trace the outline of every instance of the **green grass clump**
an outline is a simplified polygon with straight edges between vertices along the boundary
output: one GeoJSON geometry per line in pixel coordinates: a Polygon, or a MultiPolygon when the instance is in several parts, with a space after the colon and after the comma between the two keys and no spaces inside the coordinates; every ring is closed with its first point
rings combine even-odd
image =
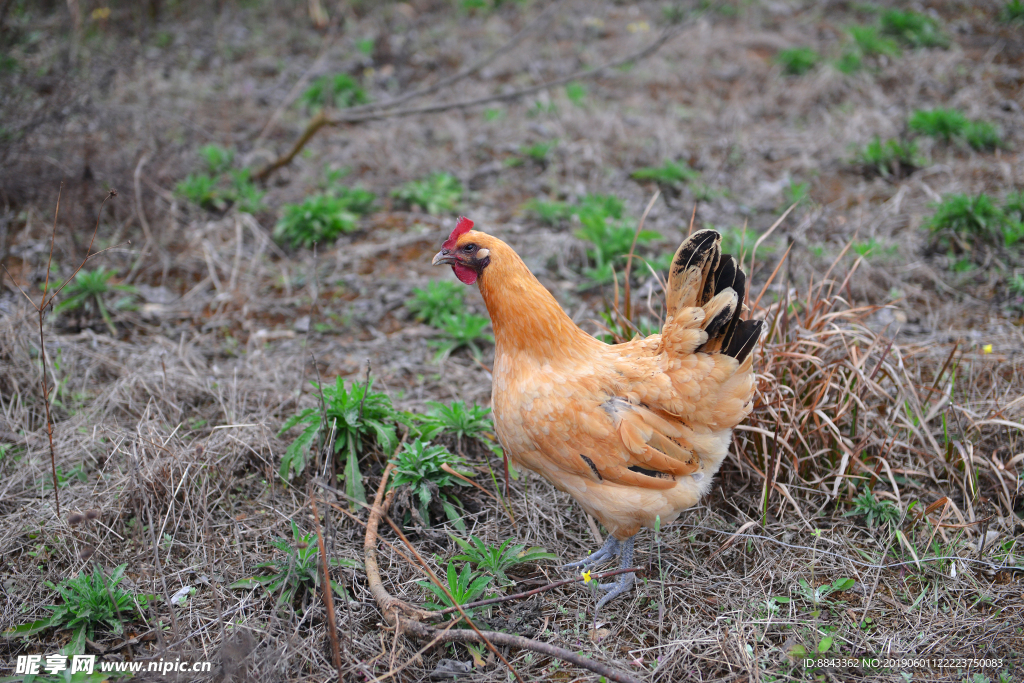
{"type": "Polygon", "coordinates": [[[973,197],[962,194],[947,195],[935,208],[935,213],[925,223],[925,227],[937,236],[940,245],[963,250],[964,246],[973,247],[986,244],[1011,246],[1024,239],[1024,224],[1013,215],[1016,211],[1015,198],[1012,194],[1003,208],[998,207],[988,195],[982,193],[973,197]]]}
{"type": "Polygon", "coordinates": [[[448,434],[455,437],[461,449],[461,443],[464,438],[483,439],[494,432],[493,422],[489,416],[491,410],[485,406],[467,405],[462,400],[456,400],[449,404],[431,401],[427,403],[428,409],[425,415],[418,416],[419,424],[434,436],[441,434],[448,434]]]}
{"type": "Polygon", "coordinates": [[[586,212],[580,215],[581,228],[576,231],[576,236],[592,245],[587,251],[589,259],[594,262],[594,267],[585,269],[584,273],[590,281],[599,284],[609,282],[613,279],[614,269],[618,260],[629,252],[635,236],[638,245],[647,243],[662,237],[658,232],[643,230],[637,235],[635,225],[628,221],[617,220],[599,212],[586,212]]]}
{"type": "Polygon", "coordinates": [[[919,157],[916,142],[890,139],[883,142],[876,135],[875,138],[857,153],[854,162],[862,166],[867,175],[879,175],[885,178],[894,178],[899,179],[909,175],[923,164],[919,157]]]}
{"type": "MultiPolygon", "coordinates": [[[[109,283],[116,273],[101,266],[94,270],[80,270],[72,281],[63,289],[63,300],[53,308],[53,313],[58,315],[64,312],[82,308],[99,314],[107,326],[113,336],[117,336],[117,332],[104,299],[110,293],[118,291],[131,295],[137,294],[138,289],[131,285],[109,283]]],[[[124,296],[112,305],[115,310],[125,309],[131,305],[133,296],[124,296]]],[[[62,286],[59,281],[52,284],[57,290],[62,286]]]]}
{"type": "Polygon", "coordinates": [[[907,46],[912,48],[925,47],[946,47],[949,43],[949,39],[941,30],[936,20],[926,15],[912,11],[903,11],[895,9],[883,11],[879,19],[881,34],[891,36],[907,46]]]}
{"type": "Polygon", "coordinates": [[[391,461],[395,468],[389,483],[389,489],[408,488],[412,505],[410,515],[425,527],[430,525],[429,504],[435,500],[439,502],[447,518],[460,530],[466,529],[455,508],[456,504],[462,506],[461,501],[447,490],[453,486],[471,486],[467,482],[445,470],[444,466],[465,476],[472,476],[473,472],[466,469],[462,457],[452,453],[442,445],[433,445],[416,438],[412,443],[406,443],[391,461]]]}
{"type": "Polygon", "coordinates": [[[463,550],[463,554],[455,556],[451,559],[474,563],[478,570],[489,574],[503,584],[511,583],[505,572],[518,564],[533,563],[545,559],[557,559],[559,558],[542,547],[536,546],[527,548],[525,545],[515,544],[509,539],[496,546],[486,544],[478,536],[472,536],[468,541],[449,534],[454,542],[463,550]]]}
{"type": "Polygon", "coordinates": [[[375,196],[371,192],[358,188],[337,188],[333,192],[311,195],[299,204],[285,204],[282,208],[282,215],[274,230],[273,236],[277,241],[289,244],[294,248],[302,247],[311,248],[314,243],[324,244],[334,242],[341,234],[353,232],[357,229],[359,216],[371,212],[375,196]]]}
{"type": "Polygon", "coordinates": [[[670,160],[665,160],[661,167],[641,167],[630,174],[633,179],[640,181],[653,181],[661,185],[677,186],[700,179],[700,173],[684,162],[674,162],[670,160]]]}
{"type": "Polygon", "coordinates": [[[784,49],[777,53],[775,60],[781,67],[785,74],[797,76],[805,74],[814,68],[820,60],[819,53],[808,47],[796,47],[798,48],[784,49]]]}
{"type": "Polygon", "coordinates": [[[455,351],[464,347],[469,348],[474,357],[479,359],[482,355],[481,342],[495,343],[493,336],[483,331],[491,323],[487,317],[475,315],[463,310],[453,313],[447,313],[440,315],[434,326],[438,328],[441,333],[440,338],[429,340],[427,344],[437,351],[435,360],[439,361],[446,358],[455,351]]]}
{"type": "Polygon", "coordinates": [[[316,78],[298,100],[300,104],[312,112],[317,111],[325,107],[345,108],[368,103],[369,99],[364,90],[353,77],[347,74],[342,73],[331,76],[327,75],[316,78]]]}
{"type": "Polygon", "coordinates": [[[1020,0],[1012,0],[1005,4],[1000,13],[1000,20],[1005,23],[1024,23],[1024,1],[1020,0]]]}
{"type": "Polygon", "coordinates": [[[401,203],[411,208],[415,206],[431,215],[454,212],[462,196],[463,190],[461,182],[453,175],[443,172],[435,172],[422,179],[411,181],[392,191],[392,195],[401,203]]]}
{"type": "Polygon", "coordinates": [[[302,432],[287,448],[280,467],[280,476],[287,481],[303,472],[312,453],[325,446],[324,441],[333,433],[335,453],[343,452],[345,456],[344,474],[346,493],[357,501],[366,502],[366,497],[358,462],[359,456],[373,446],[377,446],[384,453],[391,453],[398,444],[395,427],[398,415],[386,393],[372,391],[372,378],[365,382],[351,382],[347,387],[343,378],[338,376],[334,385],[321,385],[316,382],[310,382],[322,397],[322,405],[304,410],[288,419],[279,430],[279,436],[296,426],[302,426],[302,432]]]}
{"type": "Polygon", "coordinates": [[[880,56],[888,56],[893,57],[898,56],[901,52],[899,44],[891,38],[883,36],[877,26],[865,25],[855,25],[848,28],[850,36],[853,40],[855,48],[860,55],[871,57],[880,56]]]}
{"type": "Polygon", "coordinates": [[[538,164],[545,165],[547,162],[550,154],[558,143],[558,139],[546,142],[541,142],[530,145],[521,145],[519,149],[520,154],[538,164]]]}
{"type": "Polygon", "coordinates": [[[936,108],[928,110],[914,110],[908,121],[909,128],[918,133],[943,140],[948,143],[954,140],[961,140],[978,151],[991,151],[1003,145],[998,129],[993,123],[980,120],[970,120],[959,110],[944,108],[936,108]]]}
{"type": "Polygon", "coordinates": [[[440,321],[445,315],[456,314],[462,309],[464,298],[464,286],[457,283],[445,280],[429,281],[425,288],[414,288],[410,299],[405,302],[405,307],[420,321],[436,327],[440,325],[440,321]]]}
{"type": "MultiPolygon", "coordinates": [[[[271,540],[270,544],[280,552],[275,559],[258,564],[257,567],[272,570],[269,574],[245,578],[231,584],[231,589],[250,589],[260,586],[264,587],[269,595],[276,596],[278,605],[285,606],[292,605],[296,597],[301,597],[304,592],[319,589],[321,582],[321,565],[317,535],[315,531],[302,535],[295,522],[291,521],[293,539],[291,543],[279,538],[271,540]]],[[[345,558],[329,557],[330,566],[362,569],[362,564],[355,560],[345,558]]],[[[348,599],[343,587],[332,579],[331,584],[334,593],[342,599],[348,599]]]]}
{"type": "Polygon", "coordinates": [[[257,213],[265,209],[263,201],[266,192],[258,189],[251,179],[251,172],[247,169],[232,169],[235,157],[234,150],[211,144],[202,147],[198,152],[205,164],[206,171],[190,174],[176,185],[175,193],[194,204],[209,211],[226,211],[232,204],[240,211],[247,213],[257,213]]]}
{"type": "Polygon", "coordinates": [[[63,651],[69,654],[85,653],[86,640],[96,640],[96,629],[105,629],[117,635],[124,633],[124,624],[140,616],[139,610],[145,611],[156,596],[130,593],[118,585],[123,579],[127,565],[123,564],[115,568],[109,576],[98,564],[93,567],[91,574],[83,570],[79,575],[55,585],[48,581],[44,583],[59,594],[63,604],[44,606],[52,614],[47,618],[15,627],[4,634],[10,637],[27,637],[49,628],[61,628],[73,630],[73,634],[63,651]]]}
{"type": "Polygon", "coordinates": [[[993,151],[997,148],[1005,146],[998,129],[995,124],[987,121],[977,120],[969,121],[963,132],[963,138],[974,149],[980,151],[993,151]]]}
{"type": "MultiPolygon", "coordinates": [[[[424,607],[433,610],[441,610],[477,601],[484,593],[493,578],[473,571],[469,564],[463,564],[461,572],[456,569],[453,561],[449,561],[444,580],[448,589],[447,593],[430,581],[423,580],[416,583],[433,595],[432,599],[424,603],[424,607]]],[[[472,616],[473,609],[464,610],[468,616],[472,616]]]]}
{"type": "Polygon", "coordinates": [[[968,124],[968,119],[963,113],[954,109],[938,108],[927,110],[914,110],[908,121],[909,128],[915,132],[949,142],[955,137],[962,135],[968,124]]]}
{"type": "Polygon", "coordinates": [[[845,516],[864,516],[869,528],[873,528],[877,525],[882,526],[896,527],[900,521],[901,513],[898,507],[890,501],[876,499],[870,490],[865,490],[861,495],[854,499],[852,509],[845,514],[845,516]]]}
{"type": "Polygon", "coordinates": [[[869,255],[873,257],[886,257],[895,255],[897,249],[896,245],[888,245],[872,237],[865,241],[852,242],[851,248],[855,253],[862,257],[867,258],[869,255]]]}

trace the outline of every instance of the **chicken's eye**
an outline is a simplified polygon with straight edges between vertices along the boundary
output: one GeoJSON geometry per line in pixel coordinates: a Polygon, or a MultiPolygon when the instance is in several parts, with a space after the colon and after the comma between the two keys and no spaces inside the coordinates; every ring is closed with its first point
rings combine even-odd
{"type": "Polygon", "coordinates": [[[476,247],[476,245],[472,244],[468,244],[463,247],[463,251],[467,253],[469,253],[473,251],[476,247]]]}

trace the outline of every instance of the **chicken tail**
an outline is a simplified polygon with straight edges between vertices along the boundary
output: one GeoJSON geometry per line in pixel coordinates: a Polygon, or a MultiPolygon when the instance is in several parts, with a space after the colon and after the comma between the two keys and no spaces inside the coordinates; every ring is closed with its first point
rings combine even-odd
{"type": "Polygon", "coordinates": [[[741,363],[747,358],[760,337],[763,320],[740,320],[746,289],[746,277],[735,257],[721,254],[721,236],[716,230],[704,229],[694,233],[680,245],[674,256],[669,274],[666,297],[667,303],[667,320],[672,320],[678,312],[689,307],[702,307],[706,313],[701,327],[709,336],[697,350],[706,353],[722,353],[735,358],[741,363]]]}

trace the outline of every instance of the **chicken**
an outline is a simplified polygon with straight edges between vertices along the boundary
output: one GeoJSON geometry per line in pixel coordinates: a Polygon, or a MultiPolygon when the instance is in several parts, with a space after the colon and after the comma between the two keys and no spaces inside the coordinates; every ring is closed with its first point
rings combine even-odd
{"type": "MultiPolygon", "coordinates": [[[[510,246],[499,239],[473,229],[473,222],[463,216],[433,261],[433,265],[448,264],[463,284],[477,283],[491,318],[496,343],[492,400],[496,431],[507,456],[516,466],[535,472],[572,497],[607,529],[609,536],[602,548],[584,559],[564,567],[583,567],[618,556],[621,568],[632,567],[634,538],[641,528],[669,524],[707,492],[728,450],[732,431],[751,411],[754,382],[752,350],[760,337],[762,321],[740,320],[746,278],[734,257],[720,254],[720,234],[711,229],[693,233],[676,251],[667,282],[665,323],[661,333],[609,346],[578,328],[510,246]]],[[[599,586],[607,591],[597,607],[630,590],[634,574],[625,572],[613,583],[599,586]]]]}

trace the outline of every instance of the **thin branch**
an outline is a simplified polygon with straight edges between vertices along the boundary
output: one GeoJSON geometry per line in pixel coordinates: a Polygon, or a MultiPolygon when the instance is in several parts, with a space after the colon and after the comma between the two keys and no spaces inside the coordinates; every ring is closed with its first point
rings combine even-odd
{"type": "Polygon", "coordinates": [[[321,569],[323,576],[322,595],[326,607],[328,624],[328,633],[332,649],[333,662],[337,671],[339,683],[343,683],[344,679],[343,675],[333,596],[328,559],[326,553],[324,540],[321,530],[315,496],[310,491],[310,499],[321,561],[321,569]]]}
{"type": "Polygon", "coordinates": [[[401,616],[402,612],[421,618],[433,618],[435,613],[420,610],[390,595],[382,584],[376,556],[377,530],[381,519],[390,505],[392,494],[384,495],[393,465],[389,463],[384,472],[367,522],[364,544],[364,563],[367,579],[367,584],[388,624],[394,626],[396,630],[421,640],[435,640],[439,642],[460,642],[483,643],[488,640],[495,644],[529,650],[570,663],[593,672],[617,683],[639,683],[638,679],[604,664],[591,660],[559,647],[513,635],[486,631],[478,633],[468,630],[447,631],[426,625],[417,620],[401,616]]]}
{"type": "Polygon", "coordinates": [[[465,109],[495,102],[513,100],[574,81],[592,78],[600,75],[605,71],[648,57],[659,49],[667,41],[681,32],[683,24],[667,28],[659,38],[643,49],[594,68],[577,71],[569,75],[510,92],[465,100],[398,109],[366,112],[347,110],[331,118],[321,112],[308,124],[306,129],[289,152],[265,166],[252,176],[257,180],[265,180],[271,173],[290,163],[312,137],[324,126],[338,126],[413,115],[438,113],[458,109],[465,109]]]}

